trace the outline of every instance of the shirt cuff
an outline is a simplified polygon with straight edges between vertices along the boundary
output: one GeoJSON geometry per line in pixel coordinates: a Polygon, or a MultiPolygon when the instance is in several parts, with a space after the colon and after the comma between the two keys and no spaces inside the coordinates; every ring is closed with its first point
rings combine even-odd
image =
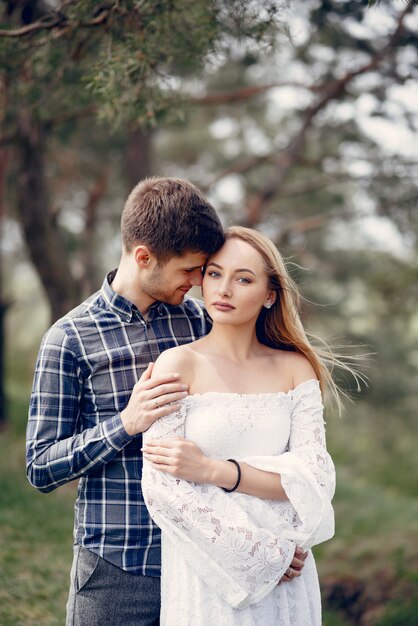
{"type": "Polygon", "coordinates": [[[133,436],[129,435],[124,428],[121,418],[120,413],[118,413],[102,423],[104,436],[106,439],[108,444],[114,449],[118,451],[125,447],[127,443],[133,440],[133,436]]]}

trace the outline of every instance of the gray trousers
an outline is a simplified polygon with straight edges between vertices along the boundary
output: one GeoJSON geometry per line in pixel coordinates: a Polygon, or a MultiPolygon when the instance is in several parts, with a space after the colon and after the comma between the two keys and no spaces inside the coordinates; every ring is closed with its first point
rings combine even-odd
{"type": "Polygon", "coordinates": [[[67,608],[66,626],[158,626],[160,610],[160,578],[137,575],[133,575],[115,566],[85,548],[75,545],[73,563],[71,571],[71,582],[67,608]]]}

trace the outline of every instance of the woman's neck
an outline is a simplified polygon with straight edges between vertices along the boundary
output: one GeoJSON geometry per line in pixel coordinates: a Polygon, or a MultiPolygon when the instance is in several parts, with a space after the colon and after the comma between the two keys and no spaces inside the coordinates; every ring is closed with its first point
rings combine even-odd
{"type": "Polygon", "coordinates": [[[224,325],[214,324],[209,334],[202,341],[207,352],[211,354],[221,356],[225,359],[236,362],[245,361],[260,354],[262,347],[257,338],[254,327],[224,325]]]}

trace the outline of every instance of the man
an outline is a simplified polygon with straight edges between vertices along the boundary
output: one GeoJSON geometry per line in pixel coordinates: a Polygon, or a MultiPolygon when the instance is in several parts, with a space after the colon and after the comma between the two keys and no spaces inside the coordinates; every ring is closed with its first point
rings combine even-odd
{"type": "Polygon", "coordinates": [[[43,493],[75,479],[80,479],[75,511],[74,556],[67,612],[67,626],[150,625],[159,623],[160,532],[150,518],[141,494],[142,433],[157,419],[170,413],[175,403],[188,393],[176,373],[151,380],[152,363],[166,348],[195,340],[209,331],[209,324],[198,302],[184,297],[192,286],[201,284],[202,268],[208,256],[221,246],[224,239],[222,227],[214,210],[197,188],[182,179],[153,178],[139,183],[129,196],[122,214],[121,230],[123,247],[119,268],[107,276],[100,291],[53,325],[43,338],[37,362],[31,399],[27,435],[27,468],[29,481],[43,493]]]}

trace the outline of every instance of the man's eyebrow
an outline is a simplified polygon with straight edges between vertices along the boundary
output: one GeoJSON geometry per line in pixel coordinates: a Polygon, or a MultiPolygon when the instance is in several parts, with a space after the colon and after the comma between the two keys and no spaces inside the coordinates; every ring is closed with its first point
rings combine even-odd
{"type": "MultiPolygon", "coordinates": [[[[235,273],[246,272],[248,272],[256,276],[255,272],[253,270],[246,268],[238,268],[234,270],[235,273]]],[[[221,265],[218,264],[213,262],[209,262],[207,266],[208,267],[212,265],[218,268],[219,269],[223,269],[221,265]]]]}

